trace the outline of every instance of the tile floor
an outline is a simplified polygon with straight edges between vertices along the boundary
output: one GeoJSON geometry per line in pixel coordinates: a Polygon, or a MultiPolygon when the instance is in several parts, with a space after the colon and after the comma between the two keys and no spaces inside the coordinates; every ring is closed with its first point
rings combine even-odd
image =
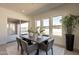
{"type": "MultiPolygon", "coordinates": [[[[4,45],[0,45],[0,55],[20,55],[20,51],[17,50],[17,43],[15,42],[11,43],[9,43],[4,45]]],[[[73,50],[73,52],[69,51],[64,48],[59,47],[54,45],[53,47],[54,49],[53,48],[54,54],[55,55],[78,55],[79,53],[78,52],[74,52],[73,50]]],[[[39,55],[45,55],[45,52],[40,50],[39,55]]],[[[34,55],[36,51],[35,51],[31,53],[30,54],[30,55],[34,55]]],[[[48,54],[51,55],[51,50],[50,51],[49,49],[48,54]]]]}

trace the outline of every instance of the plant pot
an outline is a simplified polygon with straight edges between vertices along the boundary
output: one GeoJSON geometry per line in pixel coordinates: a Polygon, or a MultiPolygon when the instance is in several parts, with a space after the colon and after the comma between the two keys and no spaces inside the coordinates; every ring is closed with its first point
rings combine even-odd
{"type": "Polygon", "coordinates": [[[66,34],[66,49],[70,51],[73,51],[74,43],[74,35],[72,34],[66,34]]]}

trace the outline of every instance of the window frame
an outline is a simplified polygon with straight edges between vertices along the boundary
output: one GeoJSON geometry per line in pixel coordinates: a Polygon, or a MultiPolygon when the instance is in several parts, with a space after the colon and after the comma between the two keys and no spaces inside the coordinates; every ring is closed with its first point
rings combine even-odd
{"type": "Polygon", "coordinates": [[[35,20],[35,26],[36,28],[41,26],[41,21],[39,20],[35,20]],[[40,21],[40,26],[37,26],[37,21],[40,21]]]}
{"type": "Polygon", "coordinates": [[[50,19],[49,18],[45,18],[42,20],[42,28],[45,29],[49,29],[49,31],[49,33],[47,34],[44,33],[44,35],[49,35],[50,33],[50,28],[49,28],[50,24],[50,19]],[[44,20],[48,20],[48,25],[46,26],[43,25],[45,23],[43,22],[44,20]]]}
{"type": "MultiPolygon", "coordinates": [[[[55,36],[62,36],[62,22],[61,25],[54,25],[53,22],[53,16],[52,18],[52,35],[55,36]],[[58,34],[59,35],[53,34],[53,29],[61,29],[61,34],[60,35],[58,34]]],[[[54,17],[58,17],[60,16],[56,16],[54,17]]],[[[62,19],[62,16],[61,17],[62,19]]]]}
{"type": "Polygon", "coordinates": [[[49,23],[49,18],[44,18],[46,19],[43,19],[42,24],[43,22],[42,26],[45,27],[49,27],[50,24],[49,23]],[[46,26],[44,26],[44,20],[47,20],[48,20],[48,25],[46,26]]]}
{"type": "Polygon", "coordinates": [[[22,27],[22,22],[21,25],[21,34],[28,34],[28,30],[29,24],[30,23],[26,22],[28,24],[27,27],[22,27]],[[23,31],[25,33],[22,33],[22,28],[24,28],[27,30],[23,31]]]}

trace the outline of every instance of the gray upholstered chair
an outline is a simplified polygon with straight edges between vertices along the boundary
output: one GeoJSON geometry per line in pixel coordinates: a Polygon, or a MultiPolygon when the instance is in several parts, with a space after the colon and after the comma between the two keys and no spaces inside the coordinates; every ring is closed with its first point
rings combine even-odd
{"type": "Polygon", "coordinates": [[[21,49],[21,38],[20,37],[16,37],[17,45],[18,45],[17,49],[19,50],[20,47],[21,49]]]}
{"type": "Polygon", "coordinates": [[[28,42],[23,40],[21,40],[22,48],[22,54],[24,54],[24,52],[28,54],[26,55],[28,55],[35,50],[39,49],[38,48],[38,45],[36,44],[28,45],[28,42]]]}
{"type": "Polygon", "coordinates": [[[50,36],[48,35],[42,35],[48,37],[50,36]]]}
{"type": "Polygon", "coordinates": [[[20,54],[22,54],[22,46],[21,42],[22,38],[20,37],[16,37],[17,45],[18,45],[17,49],[19,50],[20,47],[20,54]]]}
{"type": "Polygon", "coordinates": [[[54,40],[52,40],[46,44],[44,43],[39,44],[39,49],[40,49],[46,52],[46,56],[47,55],[49,54],[47,53],[49,50],[50,48],[52,52],[52,56],[53,54],[53,46],[54,40]]]}
{"type": "MultiPolygon", "coordinates": [[[[45,44],[49,43],[47,42],[49,41],[44,41],[45,44]]],[[[50,36],[48,35],[42,35],[48,37],[50,36]]]]}
{"type": "Polygon", "coordinates": [[[32,45],[33,44],[32,41],[29,40],[23,37],[21,37],[22,39],[23,40],[27,42],[28,42],[29,45],[32,45]]]}

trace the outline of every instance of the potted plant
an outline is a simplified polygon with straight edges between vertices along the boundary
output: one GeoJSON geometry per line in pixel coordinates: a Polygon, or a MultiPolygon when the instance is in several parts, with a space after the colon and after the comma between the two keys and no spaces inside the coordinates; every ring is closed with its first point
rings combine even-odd
{"type": "Polygon", "coordinates": [[[40,27],[37,27],[36,30],[36,32],[35,32],[38,36],[39,39],[42,35],[43,31],[45,31],[45,30],[41,28],[40,30],[40,27]]]}
{"type": "Polygon", "coordinates": [[[74,41],[74,33],[73,32],[77,25],[78,24],[79,24],[78,16],[79,18],[79,16],[71,15],[67,15],[69,16],[65,16],[61,21],[62,21],[62,25],[64,26],[66,33],[65,37],[66,35],[66,49],[72,51],[73,51],[74,41]]]}
{"type": "Polygon", "coordinates": [[[41,37],[42,36],[42,32],[45,31],[43,29],[39,30],[41,28],[39,27],[38,27],[34,30],[31,28],[28,30],[29,34],[30,37],[34,36],[36,39],[41,37]]]}
{"type": "Polygon", "coordinates": [[[32,28],[31,28],[29,29],[28,30],[29,35],[31,38],[34,34],[34,32],[32,28]]]}

